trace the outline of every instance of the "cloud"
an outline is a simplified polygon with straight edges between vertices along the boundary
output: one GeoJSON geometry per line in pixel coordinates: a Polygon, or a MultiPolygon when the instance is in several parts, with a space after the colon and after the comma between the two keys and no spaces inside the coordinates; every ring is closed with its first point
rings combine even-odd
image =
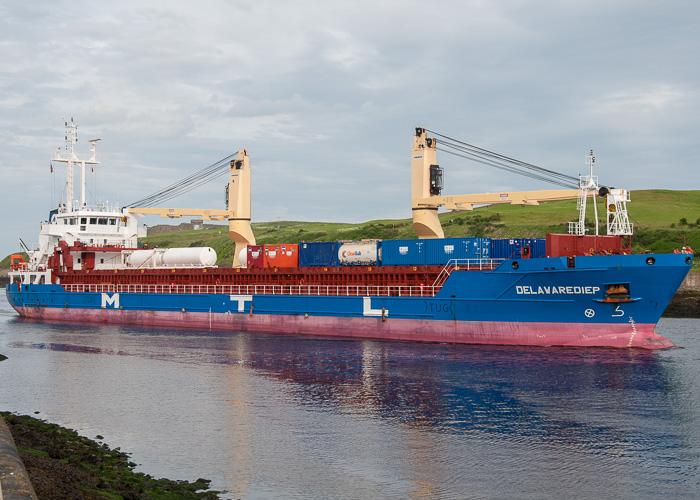
{"type": "MultiPolygon", "coordinates": [[[[512,157],[572,175],[585,169],[584,156],[593,148],[608,183],[633,189],[656,187],[684,189],[698,185],[696,135],[700,105],[698,101],[697,28],[700,6],[683,0],[673,8],[656,2],[623,0],[616,2],[472,1],[404,2],[398,5],[369,2],[324,2],[170,1],[99,3],[80,0],[0,3],[0,175],[23,195],[9,194],[0,207],[7,212],[22,203],[22,219],[3,223],[3,233],[32,235],[61,192],[48,197],[52,181],[46,177],[49,156],[62,142],[62,120],[74,116],[79,124],[80,145],[101,136],[103,196],[128,203],[245,147],[253,164],[253,218],[259,220],[280,216],[311,220],[357,221],[390,217],[410,217],[410,142],[414,126],[422,126],[512,157]]],[[[555,187],[440,154],[438,160],[446,170],[446,194],[555,187]]],[[[221,186],[214,184],[174,202],[183,207],[220,208],[221,186]]]]}
{"type": "Polygon", "coordinates": [[[651,114],[656,114],[667,111],[671,108],[680,108],[686,100],[686,92],[679,88],[675,88],[671,85],[665,84],[655,84],[650,87],[642,89],[628,89],[606,95],[598,102],[592,103],[594,112],[610,115],[623,115],[629,118],[638,117],[651,114]]]}

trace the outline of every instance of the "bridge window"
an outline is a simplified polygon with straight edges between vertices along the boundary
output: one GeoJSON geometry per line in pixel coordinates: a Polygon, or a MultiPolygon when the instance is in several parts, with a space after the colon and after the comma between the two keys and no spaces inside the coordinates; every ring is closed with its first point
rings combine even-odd
{"type": "Polygon", "coordinates": [[[110,218],[109,221],[109,225],[113,226],[117,224],[117,220],[114,218],[110,218]]]}
{"type": "Polygon", "coordinates": [[[91,218],[90,219],[90,224],[97,224],[97,218],[95,217],[91,218]]]}
{"type": "Polygon", "coordinates": [[[98,221],[98,225],[107,225],[107,218],[99,218],[98,221]]]}
{"type": "Polygon", "coordinates": [[[80,224],[83,224],[81,225],[87,224],[87,218],[83,217],[80,220],[80,224]]]}

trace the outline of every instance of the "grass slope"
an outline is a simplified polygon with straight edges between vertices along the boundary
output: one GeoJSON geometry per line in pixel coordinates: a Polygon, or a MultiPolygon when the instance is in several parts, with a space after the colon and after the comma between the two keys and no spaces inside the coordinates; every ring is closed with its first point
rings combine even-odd
{"type": "MultiPolygon", "coordinates": [[[[634,226],[633,251],[671,252],[687,243],[695,249],[700,249],[700,191],[643,190],[632,192],[628,212],[634,226]]],[[[544,202],[538,206],[496,205],[478,208],[470,212],[450,212],[441,214],[440,218],[446,237],[484,236],[494,238],[527,237],[543,237],[548,233],[567,233],[567,223],[578,218],[577,200],[544,202]]],[[[357,224],[289,221],[252,223],[252,227],[258,244],[291,243],[321,241],[374,239],[415,239],[411,218],[367,221],[357,224]]],[[[217,253],[219,266],[227,266],[232,262],[234,246],[228,234],[227,225],[216,229],[163,233],[147,237],[141,241],[153,247],[178,247],[211,246],[217,253]]],[[[606,234],[604,199],[597,200],[601,234],[606,234]]],[[[589,205],[587,227],[593,228],[593,210],[589,205]]],[[[0,262],[0,268],[8,269],[10,255],[0,262]]],[[[695,270],[700,269],[700,260],[693,265],[695,270]]]]}
{"type": "MultiPolygon", "coordinates": [[[[684,240],[695,249],[700,249],[700,191],[645,190],[632,192],[628,212],[634,226],[633,251],[671,252],[683,246],[684,240]]],[[[567,233],[567,222],[577,220],[577,200],[542,203],[538,206],[496,205],[478,208],[470,212],[452,212],[440,214],[440,218],[446,237],[485,236],[495,238],[524,237],[543,237],[548,233],[567,233]]],[[[415,238],[411,219],[377,220],[354,224],[291,221],[252,223],[257,244],[294,243],[301,242],[370,239],[394,239],[415,238]]],[[[233,246],[225,225],[218,229],[173,232],[150,236],[142,240],[151,246],[166,247],[210,246],[218,253],[220,266],[230,264],[233,257],[233,246]]],[[[605,234],[605,207],[603,198],[597,201],[601,234],[605,234]]],[[[593,227],[593,209],[589,206],[588,227],[593,227]]]]}

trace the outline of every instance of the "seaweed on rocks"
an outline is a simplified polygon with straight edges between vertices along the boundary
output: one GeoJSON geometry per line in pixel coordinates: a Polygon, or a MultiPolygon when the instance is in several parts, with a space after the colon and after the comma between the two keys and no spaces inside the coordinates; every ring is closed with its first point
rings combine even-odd
{"type": "Polygon", "coordinates": [[[663,314],[663,317],[680,318],[700,318],[700,293],[695,291],[687,291],[685,292],[677,292],[671,300],[663,314]]]}
{"type": "Polygon", "coordinates": [[[193,482],[154,478],[147,474],[134,472],[135,463],[131,462],[128,454],[81,436],[77,432],[32,417],[4,412],[0,412],[9,427],[17,448],[39,499],[117,499],[218,499],[218,492],[208,490],[210,481],[200,478],[193,482]]]}

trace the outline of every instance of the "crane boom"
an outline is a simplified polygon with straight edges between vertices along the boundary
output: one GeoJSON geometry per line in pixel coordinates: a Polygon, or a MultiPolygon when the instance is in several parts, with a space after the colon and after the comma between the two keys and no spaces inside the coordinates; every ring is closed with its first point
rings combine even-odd
{"type": "Polygon", "coordinates": [[[538,205],[540,201],[575,199],[579,196],[579,190],[549,190],[445,196],[440,196],[442,188],[442,169],[437,165],[436,154],[437,139],[428,136],[425,128],[419,127],[414,135],[412,153],[412,197],[413,227],[419,238],[443,238],[444,234],[438,216],[438,207],[443,206],[451,210],[473,210],[474,205],[487,204],[505,204],[538,205]]]}
{"type": "Polygon", "coordinates": [[[187,209],[159,208],[152,207],[148,208],[130,208],[128,212],[145,215],[158,215],[164,218],[180,218],[184,216],[200,216],[203,220],[222,221],[228,218],[228,210],[187,209]]]}
{"type": "Polygon", "coordinates": [[[551,201],[573,199],[578,196],[578,190],[541,190],[537,191],[510,192],[504,193],[488,193],[467,195],[439,196],[421,199],[414,199],[413,202],[417,208],[424,206],[435,206],[436,204],[450,210],[473,210],[473,205],[488,204],[505,204],[538,205],[540,201],[551,201]]]}
{"type": "Polygon", "coordinates": [[[19,239],[20,245],[21,245],[25,252],[31,255],[31,251],[28,247],[23,241],[20,237],[19,239]]]}
{"type": "Polygon", "coordinates": [[[229,180],[227,188],[227,210],[203,209],[153,208],[128,208],[129,214],[158,215],[164,218],[180,218],[184,216],[198,216],[205,220],[223,221],[228,220],[230,237],[235,243],[233,267],[241,267],[239,256],[239,251],[241,247],[255,244],[255,238],[250,224],[251,218],[251,180],[249,158],[245,149],[240,149],[235,159],[230,162],[229,180]]]}

